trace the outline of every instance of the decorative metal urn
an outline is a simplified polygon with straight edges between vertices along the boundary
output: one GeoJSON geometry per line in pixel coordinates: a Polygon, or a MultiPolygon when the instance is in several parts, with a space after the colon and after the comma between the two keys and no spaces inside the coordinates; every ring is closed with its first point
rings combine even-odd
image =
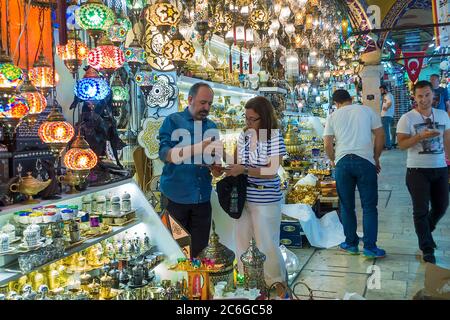
{"type": "Polygon", "coordinates": [[[208,246],[200,253],[199,258],[202,259],[207,259],[214,260],[216,265],[223,265],[223,267],[220,271],[216,272],[210,273],[211,282],[215,285],[219,282],[223,281],[227,282],[226,290],[234,288],[234,273],[233,265],[235,258],[234,252],[221,243],[219,241],[219,237],[215,230],[215,224],[213,220],[212,225],[213,232],[210,237],[208,246]]]}
{"type": "Polygon", "coordinates": [[[242,254],[240,258],[243,264],[244,274],[244,286],[246,290],[250,289],[255,288],[259,289],[261,293],[266,293],[266,284],[264,278],[264,264],[266,257],[256,246],[255,240],[252,238],[250,245],[246,252],[242,254]]]}

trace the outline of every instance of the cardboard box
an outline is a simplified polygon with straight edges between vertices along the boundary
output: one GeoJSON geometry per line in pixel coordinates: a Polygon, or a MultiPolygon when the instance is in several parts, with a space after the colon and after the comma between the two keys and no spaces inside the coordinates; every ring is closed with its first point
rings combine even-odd
{"type": "Polygon", "coordinates": [[[437,266],[433,264],[427,263],[425,273],[425,282],[424,284],[425,288],[416,293],[413,299],[416,300],[450,300],[450,270],[437,266]]]}

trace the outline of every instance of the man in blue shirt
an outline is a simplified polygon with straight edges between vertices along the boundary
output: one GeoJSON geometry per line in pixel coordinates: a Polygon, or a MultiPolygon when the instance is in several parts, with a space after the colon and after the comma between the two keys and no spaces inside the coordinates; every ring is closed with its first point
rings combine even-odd
{"type": "Polygon", "coordinates": [[[208,244],[210,230],[212,209],[210,204],[212,173],[218,176],[221,172],[220,166],[212,165],[215,157],[220,157],[223,150],[223,143],[219,141],[219,133],[215,123],[207,118],[213,101],[214,93],[212,89],[208,84],[199,82],[193,85],[189,91],[188,102],[189,106],[183,111],[171,114],[164,121],[159,132],[160,145],[159,156],[165,163],[160,181],[160,188],[164,196],[168,199],[167,210],[191,234],[191,257],[196,257],[208,244]]]}
{"type": "Polygon", "coordinates": [[[448,112],[450,112],[450,102],[447,88],[440,87],[440,78],[438,74],[434,74],[430,76],[430,81],[433,87],[434,94],[433,107],[448,112]]]}

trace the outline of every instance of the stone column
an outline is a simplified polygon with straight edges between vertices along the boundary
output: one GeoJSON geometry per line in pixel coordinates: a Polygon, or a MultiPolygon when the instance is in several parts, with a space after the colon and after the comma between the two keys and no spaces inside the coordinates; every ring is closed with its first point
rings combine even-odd
{"type": "Polygon", "coordinates": [[[372,108],[377,114],[380,114],[380,102],[381,96],[379,88],[380,84],[380,80],[384,73],[384,69],[382,65],[378,64],[379,65],[366,65],[360,73],[360,76],[362,80],[362,92],[363,104],[368,106],[372,108]]]}

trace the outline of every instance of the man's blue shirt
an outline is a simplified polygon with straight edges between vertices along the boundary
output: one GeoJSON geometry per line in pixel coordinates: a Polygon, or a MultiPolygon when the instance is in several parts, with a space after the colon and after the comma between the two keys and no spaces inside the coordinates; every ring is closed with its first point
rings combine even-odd
{"type": "Polygon", "coordinates": [[[164,121],[160,129],[159,134],[160,145],[159,150],[159,158],[165,163],[160,181],[160,188],[162,193],[173,202],[183,204],[193,204],[204,203],[210,201],[212,176],[208,167],[194,164],[194,157],[191,157],[190,164],[181,164],[167,163],[166,158],[169,150],[173,148],[195,144],[209,137],[214,136],[219,140],[219,135],[216,124],[212,121],[208,119],[200,121],[195,121],[187,107],[184,111],[171,114],[164,121]],[[199,129],[201,124],[201,135],[194,136],[194,125],[196,122],[199,129]],[[178,129],[181,129],[174,134],[174,141],[172,141],[172,133],[178,129]],[[214,129],[208,132],[204,137],[205,132],[210,129],[214,129]],[[189,133],[188,138],[181,135],[187,135],[189,133]]]}

